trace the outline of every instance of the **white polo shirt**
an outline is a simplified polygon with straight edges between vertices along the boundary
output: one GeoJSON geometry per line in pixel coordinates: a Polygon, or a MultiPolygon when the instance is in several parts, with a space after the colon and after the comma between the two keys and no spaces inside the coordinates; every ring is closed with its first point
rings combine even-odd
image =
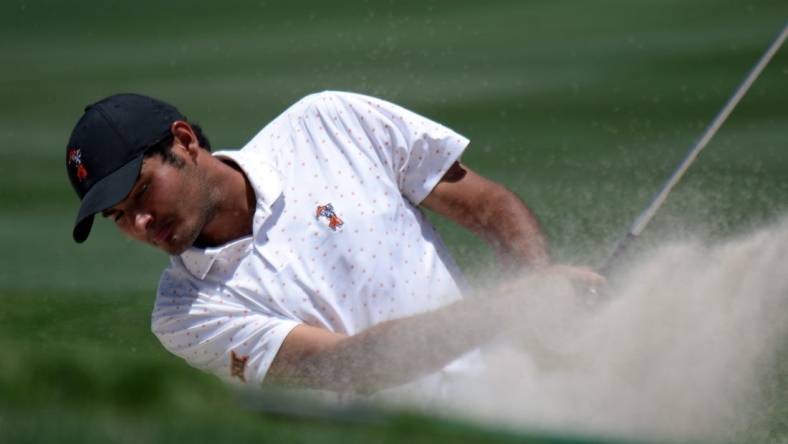
{"type": "Polygon", "coordinates": [[[338,92],[324,92],[305,97],[276,118],[239,151],[215,152],[236,162],[249,179],[257,198],[252,236],[204,250],[193,248],[171,259],[171,264],[162,274],[152,318],[152,330],[166,348],[198,368],[235,382],[261,383],[284,338],[300,323],[352,335],[384,321],[435,309],[461,297],[462,276],[438,235],[417,207],[468,145],[468,140],[445,127],[391,103],[362,95],[338,92]]]}

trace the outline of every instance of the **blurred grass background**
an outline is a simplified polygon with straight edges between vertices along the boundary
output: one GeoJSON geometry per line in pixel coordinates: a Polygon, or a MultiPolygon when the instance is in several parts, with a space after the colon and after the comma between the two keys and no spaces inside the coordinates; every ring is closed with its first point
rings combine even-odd
{"type": "MultiPolygon", "coordinates": [[[[165,353],[149,331],[149,316],[159,272],[167,260],[163,254],[121,238],[107,222],[99,220],[87,245],[74,245],[70,235],[77,203],[63,170],[65,142],[84,105],[115,92],[140,92],[168,100],[205,128],[216,148],[239,147],[282,110],[303,95],[328,88],[380,95],[446,124],[473,140],[464,160],[469,166],[517,191],[539,215],[558,260],[597,264],[669,175],[788,18],[786,1],[452,1],[254,1],[220,2],[28,1],[6,0],[0,4],[0,166],[0,442],[290,441],[307,442],[562,441],[561,435],[512,435],[424,417],[395,416],[384,424],[366,425],[263,416],[238,406],[236,392],[165,353]]],[[[784,215],[788,206],[788,50],[783,47],[655,219],[639,246],[690,233],[712,239],[748,230],[784,215]]],[[[483,270],[491,258],[481,241],[438,219],[434,221],[471,277],[483,270]]],[[[788,440],[788,357],[770,374],[780,380],[775,411],[765,414],[759,439],[788,440]]]]}

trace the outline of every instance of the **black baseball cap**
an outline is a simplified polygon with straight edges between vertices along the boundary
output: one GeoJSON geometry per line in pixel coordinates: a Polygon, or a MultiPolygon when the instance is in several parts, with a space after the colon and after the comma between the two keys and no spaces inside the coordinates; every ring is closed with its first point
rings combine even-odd
{"type": "Polygon", "coordinates": [[[66,167],[70,181],[81,201],[73,231],[73,239],[79,243],[84,242],[90,233],[95,213],[101,212],[123,200],[131,190],[139,175],[145,150],[169,136],[172,122],[186,119],[174,106],[147,96],[136,94],[115,94],[86,107],[83,115],[74,127],[67,146],[66,157],[66,167]]]}

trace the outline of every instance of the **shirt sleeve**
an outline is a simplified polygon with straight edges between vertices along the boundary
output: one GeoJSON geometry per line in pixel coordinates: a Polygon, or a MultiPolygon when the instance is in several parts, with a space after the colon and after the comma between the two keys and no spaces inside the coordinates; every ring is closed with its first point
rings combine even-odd
{"type": "Polygon", "coordinates": [[[331,125],[338,137],[337,142],[341,144],[352,144],[369,151],[397,184],[400,192],[416,206],[429,194],[451,165],[459,159],[469,142],[467,138],[440,124],[399,106],[377,98],[351,93],[328,91],[310,96],[305,100],[321,114],[325,123],[331,125]]]}
{"type": "Polygon", "coordinates": [[[219,291],[199,287],[176,270],[168,269],[164,273],[160,282],[155,306],[152,316],[152,331],[167,350],[183,359],[196,368],[214,374],[227,381],[236,383],[261,384],[276,354],[289,332],[298,325],[296,321],[278,318],[255,312],[241,302],[219,291]]]}

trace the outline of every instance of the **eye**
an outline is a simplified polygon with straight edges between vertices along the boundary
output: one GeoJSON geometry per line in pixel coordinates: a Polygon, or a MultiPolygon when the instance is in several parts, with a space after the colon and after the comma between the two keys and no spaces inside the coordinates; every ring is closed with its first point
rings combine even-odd
{"type": "Polygon", "coordinates": [[[139,192],[137,194],[138,199],[140,197],[147,191],[149,187],[149,183],[144,183],[140,188],[139,192]]]}

